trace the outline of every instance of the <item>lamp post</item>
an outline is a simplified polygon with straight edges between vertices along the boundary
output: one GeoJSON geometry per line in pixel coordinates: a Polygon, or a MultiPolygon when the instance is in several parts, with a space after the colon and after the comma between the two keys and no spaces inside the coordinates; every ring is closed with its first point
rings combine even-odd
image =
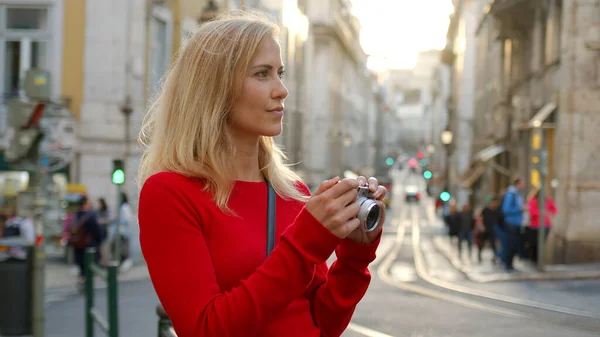
{"type": "Polygon", "coordinates": [[[453,132],[447,128],[441,134],[441,141],[444,146],[446,154],[445,167],[445,190],[448,190],[449,186],[449,169],[450,163],[451,147],[453,139],[453,132]]]}
{"type": "MultiPolygon", "coordinates": [[[[133,107],[131,96],[127,94],[123,103],[120,107],[120,110],[124,117],[124,140],[123,171],[127,173],[127,161],[130,155],[130,123],[133,107]]],[[[113,259],[120,267],[122,253],[123,249],[121,239],[122,230],[121,225],[121,206],[123,202],[122,196],[125,191],[123,184],[117,184],[117,213],[116,234],[115,249],[113,259]]]]}

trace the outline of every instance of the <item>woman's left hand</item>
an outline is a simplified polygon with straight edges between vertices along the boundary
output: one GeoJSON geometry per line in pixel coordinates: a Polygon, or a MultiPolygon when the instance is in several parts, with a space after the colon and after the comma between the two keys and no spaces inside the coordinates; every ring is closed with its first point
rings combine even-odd
{"type": "Polygon", "coordinates": [[[383,186],[379,185],[377,178],[371,177],[367,180],[365,177],[361,176],[357,178],[360,186],[365,186],[368,182],[369,190],[371,191],[373,196],[377,201],[382,212],[381,218],[377,227],[377,228],[372,231],[368,232],[363,231],[360,227],[355,229],[351,234],[345,237],[357,243],[364,244],[369,244],[374,242],[379,236],[382,230],[385,219],[385,205],[382,201],[385,197],[387,193],[387,189],[383,186]]]}

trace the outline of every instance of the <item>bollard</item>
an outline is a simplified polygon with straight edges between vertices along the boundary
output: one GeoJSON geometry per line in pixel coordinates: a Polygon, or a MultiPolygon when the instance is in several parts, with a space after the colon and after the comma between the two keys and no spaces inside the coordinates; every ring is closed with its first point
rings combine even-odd
{"type": "Polygon", "coordinates": [[[85,314],[86,320],[85,324],[86,328],[86,337],[94,337],[94,319],[92,313],[92,309],[94,305],[94,277],[92,269],[91,271],[91,266],[94,260],[95,251],[91,249],[86,252],[84,258],[84,265],[86,278],[85,283],[85,314]]]}
{"type": "Polygon", "coordinates": [[[172,326],[172,324],[163,307],[159,304],[156,308],[156,313],[159,318],[158,325],[158,337],[177,337],[177,336],[172,326]]]}
{"type": "Polygon", "coordinates": [[[85,273],[86,277],[85,284],[85,313],[86,337],[94,337],[94,323],[97,323],[107,335],[109,337],[119,337],[118,314],[118,286],[117,273],[118,263],[110,263],[106,270],[94,263],[96,252],[95,248],[88,248],[85,253],[85,273]],[[108,287],[107,291],[108,317],[108,321],[94,306],[94,277],[98,275],[107,282],[108,287]]]}

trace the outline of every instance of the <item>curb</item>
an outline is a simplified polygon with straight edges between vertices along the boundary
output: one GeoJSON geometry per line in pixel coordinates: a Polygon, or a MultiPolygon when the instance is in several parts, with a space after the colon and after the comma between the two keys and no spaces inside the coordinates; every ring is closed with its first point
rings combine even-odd
{"type": "Polygon", "coordinates": [[[550,265],[546,267],[547,271],[543,272],[533,271],[517,271],[513,273],[508,273],[501,271],[497,273],[491,273],[486,275],[476,272],[470,271],[469,268],[459,261],[456,254],[451,254],[455,251],[450,248],[450,252],[439,240],[447,239],[446,235],[443,237],[439,236],[432,239],[434,248],[450,262],[454,268],[465,275],[470,281],[478,283],[484,283],[508,281],[533,281],[556,280],[571,280],[594,279],[600,279],[600,270],[564,270],[573,267],[568,265],[550,265]]]}

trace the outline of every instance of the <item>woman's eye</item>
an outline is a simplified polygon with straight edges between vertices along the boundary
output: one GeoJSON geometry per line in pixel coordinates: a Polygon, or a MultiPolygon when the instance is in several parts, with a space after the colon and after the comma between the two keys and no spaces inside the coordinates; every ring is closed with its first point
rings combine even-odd
{"type": "Polygon", "coordinates": [[[261,77],[266,77],[267,75],[267,71],[261,71],[257,73],[256,72],[256,76],[261,77]]]}
{"type": "Polygon", "coordinates": [[[282,71],[278,73],[279,78],[282,79],[284,78],[285,72],[286,71],[282,71]]]}

